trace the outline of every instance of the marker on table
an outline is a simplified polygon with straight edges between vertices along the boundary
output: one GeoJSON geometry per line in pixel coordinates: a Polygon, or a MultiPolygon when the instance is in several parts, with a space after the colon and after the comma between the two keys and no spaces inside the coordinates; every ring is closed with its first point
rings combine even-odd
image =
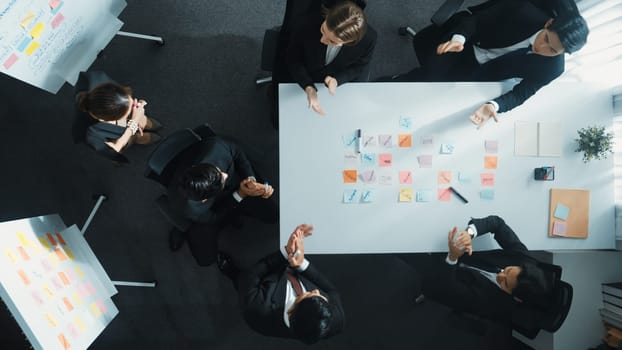
{"type": "Polygon", "coordinates": [[[362,134],[361,129],[357,129],[356,133],[357,143],[357,147],[356,151],[357,153],[361,153],[361,140],[362,134]]]}
{"type": "Polygon", "coordinates": [[[468,203],[468,200],[463,196],[454,188],[450,186],[449,188],[451,192],[452,192],[458,197],[465,203],[468,203]]]}

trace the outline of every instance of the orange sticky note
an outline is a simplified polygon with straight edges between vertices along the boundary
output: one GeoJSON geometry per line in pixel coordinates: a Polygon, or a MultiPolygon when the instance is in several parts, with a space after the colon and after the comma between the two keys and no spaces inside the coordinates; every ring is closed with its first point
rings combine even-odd
{"type": "Polygon", "coordinates": [[[388,167],[392,165],[392,155],[390,154],[379,154],[379,166],[382,167],[388,167]]]}
{"type": "Polygon", "coordinates": [[[28,261],[30,258],[23,246],[19,246],[17,249],[21,256],[24,261],[28,261]]]}
{"type": "Polygon", "coordinates": [[[63,283],[63,284],[68,285],[70,284],[70,282],[66,275],[62,272],[58,272],[58,275],[60,279],[63,283]]]}
{"type": "Polygon", "coordinates": [[[71,311],[73,310],[73,306],[72,305],[67,297],[63,297],[63,299],[62,299],[64,304],[67,309],[67,311],[71,311]]]}
{"type": "Polygon", "coordinates": [[[498,159],[498,157],[496,156],[485,156],[484,159],[484,167],[487,169],[497,169],[498,159]]]}
{"type": "Polygon", "coordinates": [[[51,244],[51,245],[56,246],[57,244],[57,243],[52,234],[50,233],[46,233],[46,235],[51,244]]]}
{"type": "Polygon", "coordinates": [[[62,346],[64,350],[66,350],[70,349],[70,344],[66,337],[65,337],[63,333],[61,333],[58,335],[58,339],[62,346]]]}
{"type": "Polygon", "coordinates": [[[412,184],[412,175],[411,171],[400,171],[399,174],[399,183],[402,184],[412,184]]]}
{"type": "Polygon", "coordinates": [[[492,173],[482,173],[481,176],[481,185],[484,186],[494,186],[494,174],[492,173]]]}
{"type": "Polygon", "coordinates": [[[449,184],[451,181],[452,174],[451,171],[439,171],[438,174],[438,184],[449,184]]]}
{"type": "Polygon", "coordinates": [[[63,238],[61,234],[57,232],[56,234],[55,232],[56,237],[58,241],[62,245],[66,245],[66,243],[63,238]]]}
{"type": "Polygon", "coordinates": [[[65,254],[62,249],[56,247],[55,252],[57,256],[60,261],[64,261],[67,260],[67,256],[65,254]]]}
{"type": "Polygon", "coordinates": [[[343,173],[343,182],[346,183],[356,183],[357,181],[357,170],[344,170],[343,173]]]}
{"type": "Polygon", "coordinates": [[[21,269],[17,271],[18,274],[22,280],[22,281],[25,285],[29,285],[30,283],[30,281],[24,270],[21,269]]]}
{"type": "Polygon", "coordinates": [[[447,202],[450,201],[451,197],[451,190],[448,188],[439,188],[438,191],[438,200],[441,201],[447,202]]]}
{"type": "Polygon", "coordinates": [[[412,135],[410,134],[399,134],[398,137],[398,143],[399,147],[407,148],[408,147],[412,147],[412,135]]]}

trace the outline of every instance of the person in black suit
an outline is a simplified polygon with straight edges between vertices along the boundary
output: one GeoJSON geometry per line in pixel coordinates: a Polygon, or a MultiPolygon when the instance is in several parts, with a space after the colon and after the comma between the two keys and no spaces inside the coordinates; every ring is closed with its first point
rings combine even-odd
{"type": "Polygon", "coordinates": [[[304,237],[311,235],[313,230],[311,225],[302,224],[295,228],[285,248],[285,253],[276,252],[262,259],[248,270],[240,271],[232,264],[229,258],[221,255],[218,266],[226,275],[232,279],[238,292],[244,319],[251,328],[261,334],[268,336],[298,339],[307,344],[312,344],[340,333],[344,327],[345,319],[340,297],[335,286],[318,271],[304,256],[304,237]]]}
{"type": "Polygon", "coordinates": [[[226,226],[239,221],[240,215],[253,217],[268,223],[275,223],[278,219],[278,206],[270,199],[275,189],[266,182],[262,183],[256,179],[254,170],[243,151],[233,142],[217,136],[204,137],[201,142],[182,156],[179,162],[179,168],[168,191],[171,202],[171,207],[181,211],[184,216],[194,222],[187,233],[182,233],[173,229],[169,238],[170,248],[174,251],[181,247],[185,238],[189,238],[191,249],[199,249],[204,253],[194,254],[202,265],[208,265],[216,260],[218,232],[226,226]]]}
{"type": "Polygon", "coordinates": [[[296,82],[306,91],[308,102],[308,106],[321,115],[325,114],[319,102],[315,82],[323,82],[328,89],[330,94],[334,95],[338,86],[351,81],[366,81],[368,77],[368,66],[374,50],[377,36],[375,30],[368,25],[363,9],[365,5],[365,1],[328,1],[323,2],[323,11],[312,14],[294,27],[285,56],[286,71],[281,70],[277,77],[278,82],[296,82]]]}
{"type": "Polygon", "coordinates": [[[510,326],[513,311],[525,305],[536,305],[550,295],[554,277],[548,274],[536,265],[537,260],[530,256],[526,247],[503,219],[497,216],[489,216],[484,218],[470,220],[466,229],[459,232],[455,226],[449,233],[448,241],[449,251],[445,259],[436,255],[429,255],[425,270],[421,270],[423,277],[423,291],[425,296],[461,311],[466,311],[510,326]],[[472,252],[471,239],[481,236],[492,232],[496,241],[503,249],[478,252],[472,252]]]}
{"type": "Polygon", "coordinates": [[[572,53],[582,48],[586,42],[589,30],[587,24],[574,5],[569,8],[559,9],[558,15],[554,18],[528,0],[508,0],[506,1],[490,1],[471,8],[471,13],[463,12],[454,15],[441,27],[432,26],[425,28],[415,36],[414,42],[415,50],[421,66],[405,74],[395,77],[395,81],[499,81],[512,78],[523,79],[512,90],[484,104],[473,113],[469,119],[480,128],[491,117],[498,122],[497,113],[506,112],[520,105],[541,88],[552,81],[564,72],[564,53],[572,53]]]}

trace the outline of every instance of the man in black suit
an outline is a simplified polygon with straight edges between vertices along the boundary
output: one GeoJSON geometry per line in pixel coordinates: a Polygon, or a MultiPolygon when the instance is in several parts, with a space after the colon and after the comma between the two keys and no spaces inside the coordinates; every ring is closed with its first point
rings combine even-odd
{"type": "Polygon", "coordinates": [[[461,12],[453,16],[441,28],[432,26],[425,28],[415,36],[414,42],[415,50],[421,66],[405,74],[395,77],[394,81],[498,81],[514,78],[523,79],[512,90],[484,104],[471,115],[470,120],[480,128],[491,117],[498,122],[497,113],[506,112],[520,105],[541,88],[552,81],[564,72],[564,53],[572,53],[582,48],[586,42],[589,29],[573,2],[570,7],[557,9],[559,13],[553,18],[542,9],[525,0],[505,0],[503,1],[490,1],[471,8],[471,13],[461,12]]]}
{"type": "Polygon", "coordinates": [[[340,298],[335,286],[320,273],[304,256],[303,238],[312,234],[313,226],[302,224],[295,228],[285,248],[285,253],[276,252],[262,259],[249,269],[244,271],[238,271],[227,257],[221,256],[218,266],[226,275],[232,279],[239,294],[239,300],[244,319],[251,328],[261,334],[268,336],[298,339],[308,344],[333,336],[341,332],[344,326],[344,313],[340,298]]]}
{"type": "Polygon", "coordinates": [[[297,83],[306,91],[309,107],[321,115],[326,114],[319,103],[315,82],[323,82],[327,87],[330,94],[334,95],[338,86],[351,81],[367,81],[369,72],[368,68],[375,46],[377,35],[374,29],[368,25],[363,10],[365,6],[365,1],[322,1],[325,12],[325,17],[319,11],[310,15],[300,24],[295,24],[285,56],[287,71],[281,73],[277,80],[284,82],[292,81],[297,83]]]}
{"type": "Polygon", "coordinates": [[[179,168],[169,189],[169,196],[172,208],[181,211],[182,215],[194,222],[186,234],[173,230],[169,240],[171,250],[178,250],[186,237],[191,242],[190,247],[201,265],[208,265],[215,261],[217,246],[218,232],[229,224],[238,222],[240,215],[254,217],[268,223],[275,223],[278,219],[278,207],[270,198],[275,189],[266,182],[262,183],[257,181],[254,170],[243,151],[234,143],[217,136],[204,137],[196,146],[181,156],[179,168]]]}
{"type": "Polygon", "coordinates": [[[529,255],[527,249],[508,225],[498,215],[479,219],[472,219],[465,230],[460,231],[455,227],[450,231],[448,239],[449,251],[443,262],[437,255],[430,255],[422,274],[424,278],[423,289],[425,296],[438,301],[455,309],[479,315],[485,318],[500,322],[510,326],[513,311],[525,305],[536,305],[547,298],[551,293],[554,276],[548,274],[536,265],[537,260],[529,255]],[[472,252],[471,239],[491,232],[502,249],[478,252],[472,252]]]}

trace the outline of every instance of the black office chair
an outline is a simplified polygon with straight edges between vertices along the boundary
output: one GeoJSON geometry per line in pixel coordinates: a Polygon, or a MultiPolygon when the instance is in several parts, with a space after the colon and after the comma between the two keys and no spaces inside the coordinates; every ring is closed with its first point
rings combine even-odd
{"type": "MultiPolygon", "coordinates": [[[[72,137],[75,144],[81,143],[86,145],[86,134],[89,127],[98,122],[86,113],[79,110],[77,104],[77,97],[80,92],[89,91],[100,84],[108,82],[115,82],[104,71],[91,71],[89,72],[80,72],[78,80],[75,86],[74,100],[75,110],[74,119],[72,125],[72,137]]],[[[115,151],[109,147],[95,152],[100,155],[118,165],[130,163],[129,162],[128,158],[124,155],[115,151]]]]}

